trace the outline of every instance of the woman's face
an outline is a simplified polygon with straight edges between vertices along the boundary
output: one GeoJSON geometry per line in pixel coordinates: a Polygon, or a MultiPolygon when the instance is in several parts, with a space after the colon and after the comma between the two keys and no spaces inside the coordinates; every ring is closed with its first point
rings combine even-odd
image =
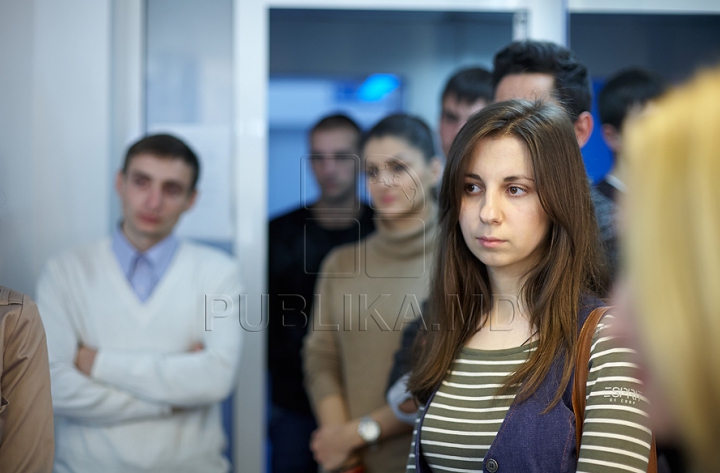
{"type": "Polygon", "coordinates": [[[401,217],[422,212],[432,189],[436,184],[439,177],[439,163],[427,162],[421,151],[415,147],[411,146],[403,139],[391,136],[370,139],[365,146],[364,151],[367,182],[374,210],[382,217],[401,217]]]}
{"type": "Polygon", "coordinates": [[[460,177],[463,181],[463,194],[459,222],[466,245],[479,260],[486,265],[490,273],[521,277],[539,259],[542,243],[549,231],[550,221],[540,202],[535,185],[534,176],[529,150],[523,142],[511,135],[495,138],[486,138],[479,141],[472,153],[466,175],[460,177]]]}

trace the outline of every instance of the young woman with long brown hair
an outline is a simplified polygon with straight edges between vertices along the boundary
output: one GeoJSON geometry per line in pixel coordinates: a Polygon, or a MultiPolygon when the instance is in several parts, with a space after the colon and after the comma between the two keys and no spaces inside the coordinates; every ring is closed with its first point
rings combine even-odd
{"type": "Polygon", "coordinates": [[[450,151],[439,198],[439,234],[431,292],[429,330],[417,340],[418,356],[408,385],[424,406],[419,415],[407,471],[571,472],[647,471],[651,435],[646,426],[646,404],[631,351],[606,333],[613,316],[605,315],[594,334],[587,386],[587,404],[581,450],[575,448],[575,421],[571,401],[575,346],[579,328],[592,310],[603,303],[593,295],[604,292],[605,282],[598,255],[599,242],[586,173],[571,121],[562,108],[548,102],[511,101],[494,104],[473,116],[461,130],[450,151]]]}

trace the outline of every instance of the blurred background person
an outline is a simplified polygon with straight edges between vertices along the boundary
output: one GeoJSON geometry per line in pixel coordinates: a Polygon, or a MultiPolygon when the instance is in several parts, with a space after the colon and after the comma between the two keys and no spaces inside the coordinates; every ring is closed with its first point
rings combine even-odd
{"type": "Polygon", "coordinates": [[[449,78],[442,93],[441,100],[441,112],[438,129],[444,156],[447,157],[454,138],[471,115],[484,107],[492,101],[493,91],[492,74],[484,68],[473,67],[459,70],[449,78]]]}
{"type": "Polygon", "coordinates": [[[313,293],[321,262],[331,249],[341,244],[354,242],[370,233],[374,228],[372,209],[359,199],[357,189],[360,167],[359,151],[361,135],[359,126],[347,116],[337,114],[322,118],[310,129],[308,163],[320,190],[320,197],[308,207],[303,206],[272,220],[269,226],[268,286],[270,296],[269,305],[268,362],[272,403],[269,430],[272,451],[271,472],[317,473],[317,466],[309,446],[311,433],[317,427],[304,386],[301,355],[302,341],[306,333],[314,300],[313,293]]]}
{"type": "Polygon", "coordinates": [[[651,420],[655,423],[658,439],[673,438],[678,432],[687,451],[688,471],[707,473],[720,471],[720,451],[716,445],[720,434],[720,410],[717,405],[720,398],[720,268],[720,188],[717,183],[720,172],[720,69],[701,73],[689,83],[658,100],[651,113],[629,126],[623,150],[630,168],[624,223],[628,287],[623,291],[626,310],[634,314],[635,330],[650,369],[647,394],[654,406],[663,405],[670,409],[653,408],[651,420]]]}
{"type": "Polygon", "coordinates": [[[0,286],[0,351],[2,355],[0,366],[0,472],[50,473],[53,467],[54,449],[53,413],[51,394],[49,365],[45,331],[36,305],[29,296],[0,286]]]}
{"type": "Polygon", "coordinates": [[[376,217],[376,231],[361,242],[334,249],[323,263],[315,292],[318,296],[313,312],[313,324],[306,338],[303,354],[306,384],[319,424],[311,445],[316,459],[325,470],[364,471],[374,473],[402,471],[410,444],[410,426],[399,421],[385,403],[384,388],[392,363],[392,355],[398,346],[403,325],[414,322],[428,293],[430,263],[432,259],[437,212],[433,191],[441,175],[442,165],[435,153],[431,130],[421,119],[399,113],[384,118],[366,134],[362,153],[369,191],[376,217]]]}
{"type": "Polygon", "coordinates": [[[665,80],[658,75],[640,68],[630,68],[618,72],[610,77],[598,97],[598,104],[603,138],[612,153],[613,159],[612,167],[601,181],[596,184],[596,189],[606,197],[617,203],[617,192],[624,193],[626,189],[623,179],[622,135],[626,119],[629,115],[636,116],[640,115],[651,102],[665,92],[667,86],[665,80]]]}
{"type": "Polygon", "coordinates": [[[58,473],[135,472],[160,471],[226,473],[231,467],[223,452],[228,441],[221,422],[221,403],[234,389],[240,357],[242,330],[234,316],[208,321],[206,295],[222,294],[233,299],[241,295],[240,270],[236,262],[218,250],[178,239],[173,232],[180,218],[195,203],[200,166],[196,154],[182,141],[168,134],[146,136],[128,148],[123,166],[115,176],[116,189],[122,204],[122,219],[112,236],[62,253],[47,263],[38,282],[37,301],[47,333],[57,443],[54,472],[58,473]]]}

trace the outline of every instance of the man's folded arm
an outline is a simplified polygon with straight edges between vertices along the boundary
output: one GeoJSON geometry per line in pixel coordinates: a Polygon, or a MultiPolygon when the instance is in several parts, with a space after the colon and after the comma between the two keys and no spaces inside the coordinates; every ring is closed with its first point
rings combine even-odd
{"type": "Polygon", "coordinates": [[[52,385],[53,408],[56,416],[66,417],[78,422],[90,424],[111,424],[160,416],[169,415],[171,411],[171,404],[146,401],[129,393],[90,379],[78,371],[73,365],[54,362],[50,366],[52,385]]]}
{"type": "Polygon", "coordinates": [[[103,424],[120,422],[170,414],[171,409],[170,404],[146,401],[130,394],[91,379],[81,373],[75,366],[75,359],[79,343],[78,336],[68,313],[68,304],[61,290],[51,276],[55,270],[47,266],[40,279],[37,292],[37,303],[45,329],[47,338],[53,408],[56,416],[67,417],[79,422],[103,424]]]}
{"type": "MultiPolygon", "coordinates": [[[[139,397],[153,402],[166,403],[178,407],[190,407],[218,402],[227,397],[235,386],[240,357],[242,329],[236,312],[226,318],[213,319],[213,330],[204,332],[203,349],[199,351],[169,354],[98,349],[91,373],[93,378],[117,387],[139,397]]],[[[226,294],[236,300],[241,291],[239,270],[235,268],[206,290],[204,294],[226,294]]]]}
{"type": "Polygon", "coordinates": [[[189,407],[217,402],[227,397],[235,385],[237,366],[239,355],[239,336],[225,336],[228,340],[235,339],[236,343],[210,344],[202,351],[189,353],[167,354],[106,351],[102,350],[98,351],[92,371],[92,377],[127,391],[141,398],[151,401],[170,404],[179,407],[189,407]]]}

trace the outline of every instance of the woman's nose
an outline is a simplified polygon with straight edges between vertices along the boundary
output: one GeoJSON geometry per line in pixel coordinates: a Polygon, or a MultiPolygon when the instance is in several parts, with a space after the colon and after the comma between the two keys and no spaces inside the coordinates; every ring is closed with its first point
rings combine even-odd
{"type": "Polygon", "coordinates": [[[486,193],[481,201],[480,218],[483,223],[489,224],[498,223],[500,220],[500,202],[498,198],[489,193],[486,193]]]}

